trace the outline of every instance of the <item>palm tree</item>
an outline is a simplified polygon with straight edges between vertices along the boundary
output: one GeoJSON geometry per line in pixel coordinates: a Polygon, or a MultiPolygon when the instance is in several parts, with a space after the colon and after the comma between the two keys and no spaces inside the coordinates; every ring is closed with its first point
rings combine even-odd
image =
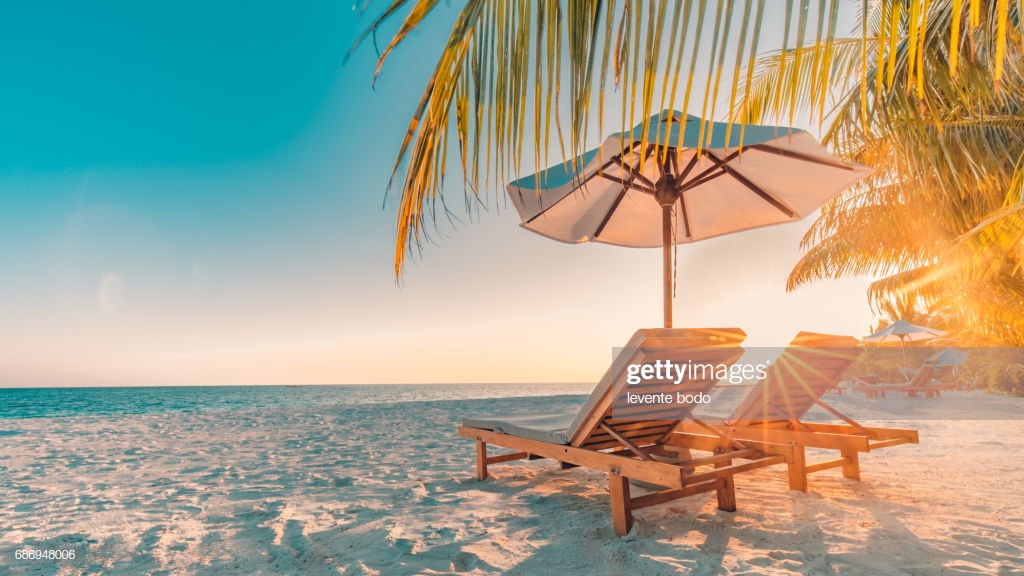
{"type": "MultiPolygon", "coordinates": [[[[435,217],[438,207],[447,212],[442,186],[450,164],[462,170],[465,193],[470,199],[517,173],[524,160],[533,159],[532,169],[547,162],[553,149],[565,159],[582,151],[588,138],[588,119],[595,116],[602,134],[605,108],[613,105],[621,114],[621,129],[667,105],[711,115],[721,102],[754,102],[750,72],[743,83],[740,71],[745,61],[752,72],[765,16],[766,0],[466,0],[406,131],[391,179],[401,185],[394,270],[399,277],[410,248],[419,246],[425,223],[435,217]],[[703,83],[705,96],[700,102],[690,102],[695,86],[703,83]],[[617,103],[606,93],[613,83],[621,92],[617,103]],[[723,79],[723,70],[731,65],[735,70],[723,79]],[[709,72],[697,75],[703,64],[709,72]]],[[[884,0],[885,9],[869,20],[866,3],[864,23],[871,23],[871,40],[877,42],[878,77],[886,80],[874,93],[892,93],[897,69],[913,75],[919,85],[933,69],[931,60],[919,67],[917,54],[932,54],[931,49],[917,50],[921,38],[936,38],[932,13],[961,14],[965,22],[947,27],[952,42],[970,57],[983,57],[992,68],[988,78],[998,90],[1003,75],[1004,47],[1019,39],[1020,1],[1011,6],[1009,0],[884,0]],[[986,27],[979,25],[984,12],[986,27]]],[[[785,0],[784,54],[791,70],[799,70],[770,103],[773,108],[794,110],[805,104],[824,119],[826,95],[860,71],[862,101],[866,97],[868,40],[867,27],[857,42],[835,42],[838,0],[785,0]],[[813,46],[806,47],[813,31],[813,46]]],[[[389,55],[430,15],[438,0],[395,0],[368,28],[357,45],[407,9],[404,20],[379,58],[378,73],[389,55]]],[[[643,134],[643,143],[656,143],[660,134],[643,134]]],[[[950,58],[947,69],[955,73],[958,63],[950,58]]],[[[961,66],[961,76],[967,76],[971,66],[961,66]]],[[[780,68],[779,78],[791,77],[780,68]]]]}
{"type": "MultiPolygon", "coordinates": [[[[814,59],[833,51],[833,74],[849,81],[835,83],[828,97],[835,102],[825,140],[840,153],[876,167],[875,175],[828,203],[801,243],[806,253],[790,274],[789,289],[818,279],[857,275],[885,275],[871,286],[869,296],[877,311],[932,318],[930,323],[952,329],[965,344],[1024,345],[1024,204],[1021,185],[1024,180],[1024,79],[1021,11],[1017,7],[1001,31],[1000,2],[980,2],[978,22],[963,35],[950,34],[964,14],[959,2],[935,2],[919,17],[926,23],[916,38],[897,2],[866,2],[861,37],[805,48],[814,59]],[[883,28],[889,28],[891,45],[879,39],[883,28]],[[1002,62],[990,56],[1005,49],[1002,62]]],[[[789,50],[759,60],[744,100],[734,110],[742,121],[763,121],[792,114],[802,103],[780,97],[789,89],[805,94],[817,88],[789,50]]]]}

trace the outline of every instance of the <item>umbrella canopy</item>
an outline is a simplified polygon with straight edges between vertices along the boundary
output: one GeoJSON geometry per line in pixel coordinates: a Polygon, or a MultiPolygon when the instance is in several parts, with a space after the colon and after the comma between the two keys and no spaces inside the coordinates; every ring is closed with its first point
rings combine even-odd
{"type": "Polygon", "coordinates": [[[598,242],[631,247],[664,247],[663,264],[665,291],[665,327],[671,327],[671,246],[753,228],[800,220],[840,191],[868,175],[871,169],[835,159],[807,132],[793,128],[735,124],[729,132],[725,123],[711,122],[668,109],[624,133],[612,134],[601,146],[567,162],[510,183],[507,188],[525,229],[567,243],[598,242]],[[668,148],[659,155],[655,144],[640,145],[645,129],[650,140],[668,148]]]}
{"type": "Polygon", "coordinates": [[[943,336],[946,332],[939,330],[915,325],[903,320],[896,320],[896,321],[871,335],[864,337],[862,341],[870,343],[899,342],[904,343],[908,341],[922,341],[929,340],[943,336]]]}

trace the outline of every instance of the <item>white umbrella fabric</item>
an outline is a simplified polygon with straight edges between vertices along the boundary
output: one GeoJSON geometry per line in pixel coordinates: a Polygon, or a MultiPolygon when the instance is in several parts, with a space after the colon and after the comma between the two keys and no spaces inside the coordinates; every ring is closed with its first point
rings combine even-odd
{"type": "Polygon", "coordinates": [[[809,133],[795,128],[734,124],[730,131],[725,123],[711,122],[673,110],[666,110],[627,132],[610,135],[599,148],[530,176],[513,181],[506,187],[524,228],[553,239],[569,243],[597,242],[630,247],[663,247],[665,327],[672,327],[671,246],[749,229],[800,220],[842,190],[870,174],[870,168],[842,161],[829,154],[809,133]],[[645,125],[651,145],[640,147],[645,125]],[[667,152],[656,153],[667,142],[667,152]]]}

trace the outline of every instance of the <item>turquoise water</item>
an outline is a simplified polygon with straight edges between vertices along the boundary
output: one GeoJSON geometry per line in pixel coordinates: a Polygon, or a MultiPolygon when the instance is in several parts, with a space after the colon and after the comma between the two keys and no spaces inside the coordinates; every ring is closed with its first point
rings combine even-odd
{"type": "Polygon", "coordinates": [[[70,388],[0,388],[0,419],[9,419],[89,415],[137,414],[172,412],[200,412],[214,410],[242,410],[268,408],[299,408],[303,407],[443,400],[586,394],[592,390],[594,384],[437,384],[429,385],[272,386],[147,387],[70,388]]]}

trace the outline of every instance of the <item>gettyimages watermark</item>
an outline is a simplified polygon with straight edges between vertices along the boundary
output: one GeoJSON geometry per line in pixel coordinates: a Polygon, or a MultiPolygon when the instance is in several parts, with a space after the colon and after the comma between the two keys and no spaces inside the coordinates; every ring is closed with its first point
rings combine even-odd
{"type": "Polygon", "coordinates": [[[679,385],[686,380],[701,380],[712,378],[734,384],[739,384],[755,377],[761,379],[768,377],[766,370],[771,361],[755,365],[749,364],[737,364],[729,365],[725,364],[695,363],[691,360],[684,362],[674,363],[669,359],[640,364],[630,364],[627,368],[627,382],[632,385],[640,384],[645,381],[651,381],[674,380],[674,384],[679,385]]]}
{"type": "Polygon", "coordinates": [[[820,404],[828,404],[853,420],[1014,420],[1024,418],[1024,413],[999,398],[1024,395],[1024,348],[895,347],[738,347],[613,349],[617,370],[613,387],[612,418],[618,420],[678,420],[696,417],[723,420],[744,419],[830,421],[837,418],[820,404]]]}
{"type": "Polygon", "coordinates": [[[673,392],[626,392],[625,401],[627,405],[673,404],[682,406],[689,405],[710,404],[713,398],[705,390],[706,386],[700,386],[700,390],[692,390],[683,384],[695,381],[699,383],[713,380],[735,384],[740,384],[752,378],[766,378],[769,362],[755,365],[743,363],[731,364],[694,363],[692,359],[685,362],[674,362],[670,359],[657,359],[652,362],[628,364],[626,382],[633,387],[649,383],[661,384],[670,381],[677,389],[673,392]]]}

